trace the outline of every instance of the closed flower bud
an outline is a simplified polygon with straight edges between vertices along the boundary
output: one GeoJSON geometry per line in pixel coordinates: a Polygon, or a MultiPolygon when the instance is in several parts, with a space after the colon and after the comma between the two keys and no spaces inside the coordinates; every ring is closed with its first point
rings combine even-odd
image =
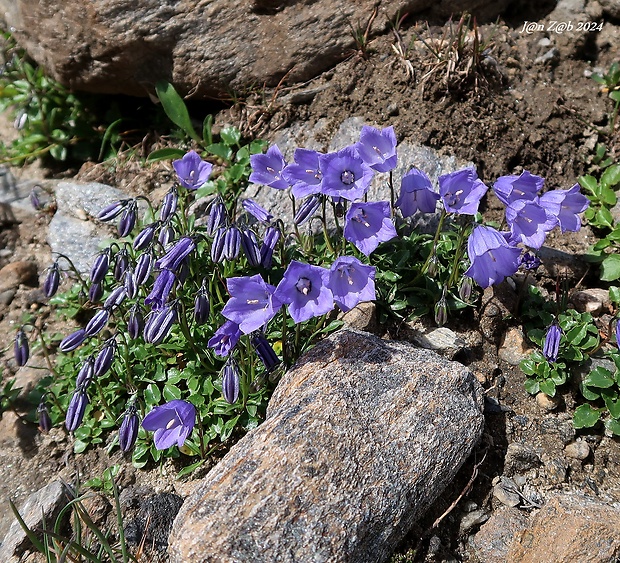
{"type": "Polygon", "coordinates": [[[248,229],[241,232],[241,244],[249,264],[254,267],[260,266],[261,260],[260,249],[256,235],[252,230],[248,229]]]}
{"type": "Polygon", "coordinates": [[[84,329],[80,329],[64,338],[59,345],[59,349],[63,352],[68,352],[74,350],[82,344],[86,338],[86,334],[84,329]]]}
{"type": "Polygon", "coordinates": [[[344,217],[346,210],[345,206],[342,201],[342,199],[337,199],[339,200],[335,202],[334,210],[336,218],[340,218],[344,217]]]}
{"type": "Polygon", "coordinates": [[[307,222],[311,218],[318,208],[320,206],[321,200],[319,196],[315,194],[316,195],[312,195],[305,200],[299,208],[294,218],[294,225],[300,226],[307,222]]]}
{"type": "Polygon", "coordinates": [[[102,283],[92,283],[89,289],[88,298],[91,303],[98,303],[103,295],[103,287],[102,283]]]}
{"type": "Polygon", "coordinates": [[[176,235],[174,228],[170,224],[162,227],[159,233],[158,237],[158,241],[161,246],[165,247],[169,244],[171,240],[173,240],[176,235]]]}
{"type": "Polygon", "coordinates": [[[127,270],[125,273],[123,284],[126,291],[126,295],[131,299],[135,298],[137,294],[138,288],[136,281],[135,274],[131,270],[127,270]]]}
{"type": "Polygon", "coordinates": [[[126,453],[133,449],[137,438],[139,426],[139,418],[136,412],[136,409],[134,405],[130,405],[127,410],[123,419],[119,432],[119,444],[122,451],[126,453]]]}
{"type": "Polygon", "coordinates": [[[464,301],[468,301],[471,296],[472,292],[472,279],[467,276],[465,276],[462,281],[459,290],[459,297],[464,301]]]}
{"type": "Polygon", "coordinates": [[[137,260],[134,272],[136,285],[141,287],[149,277],[152,271],[155,260],[154,256],[151,252],[147,252],[140,255],[137,260]]]}
{"type": "Polygon", "coordinates": [[[228,403],[233,404],[238,400],[240,385],[238,368],[234,361],[228,360],[224,366],[222,374],[222,393],[224,398],[228,403]]]}
{"type": "Polygon", "coordinates": [[[177,189],[173,187],[163,198],[162,203],[160,210],[160,220],[163,222],[168,221],[176,211],[178,203],[178,195],[176,190],[177,189]]]}
{"type": "Polygon", "coordinates": [[[110,316],[110,312],[107,308],[103,308],[96,313],[87,324],[85,328],[85,335],[89,337],[93,336],[99,333],[107,324],[110,316]]]}
{"type": "Polygon", "coordinates": [[[259,333],[252,336],[251,343],[260,359],[264,365],[268,374],[281,362],[272,347],[267,340],[264,335],[259,333]]]}
{"type": "Polygon", "coordinates": [[[128,199],[115,202],[105,207],[98,215],[98,219],[105,222],[113,219],[120,215],[121,213],[129,203],[131,200],[128,199]]]}
{"type": "Polygon", "coordinates": [[[77,389],[72,397],[67,410],[65,424],[66,427],[69,432],[73,432],[81,425],[86,408],[89,402],[89,399],[84,389],[77,389]]]}
{"type": "Polygon", "coordinates": [[[144,333],[144,338],[146,342],[154,344],[159,344],[166,338],[177,319],[177,312],[175,306],[169,306],[154,312],[149,318],[145,326],[144,333]]]}
{"type": "Polygon", "coordinates": [[[127,325],[128,332],[131,338],[134,339],[138,338],[141,335],[144,328],[144,318],[139,306],[136,305],[131,308],[127,325]]]}
{"type": "Polygon", "coordinates": [[[123,278],[125,273],[128,268],[129,264],[129,259],[127,251],[124,249],[116,253],[115,258],[114,269],[113,273],[114,277],[117,281],[121,281],[123,278]]]}
{"type": "Polygon", "coordinates": [[[52,426],[52,421],[48,411],[47,406],[43,401],[37,406],[38,425],[41,432],[46,434],[51,430],[52,426]]]}
{"type": "Polygon", "coordinates": [[[57,262],[55,262],[50,268],[45,280],[43,288],[45,293],[46,297],[50,298],[54,296],[58,289],[60,281],[60,270],[57,262]]]}
{"type": "Polygon", "coordinates": [[[21,328],[17,333],[15,338],[14,345],[14,354],[15,360],[18,366],[24,366],[27,362],[29,358],[29,345],[27,337],[24,331],[21,328]]]}
{"type": "Polygon", "coordinates": [[[189,275],[190,271],[189,262],[189,257],[186,257],[181,263],[178,270],[177,274],[177,278],[180,285],[182,285],[185,281],[189,275]]]}
{"type": "Polygon", "coordinates": [[[442,296],[436,304],[434,308],[435,320],[436,324],[441,327],[447,322],[448,318],[448,308],[446,303],[445,296],[442,296]]]}
{"type": "Polygon", "coordinates": [[[220,198],[218,198],[211,204],[210,212],[206,224],[207,233],[209,236],[213,236],[219,228],[224,226],[226,222],[226,209],[220,198]]]}
{"type": "Polygon", "coordinates": [[[224,248],[224,257],[228,260],[232,260],[237,258],[239,254],[240,246],[240,241],[241,237],[239,229],[234,226],[232,226],[227,229],[225,237],[224,248]]]}
{"type": "Polygon", "coordinates": [[[91,268],[90,275],[90,279],[92,283],[101,283],[105,277],[107,273],[109,267],[110,261],[110,249],[106,249],[98,255],[95,259],[91,268]]]}
{"type": "Polygon", "coordinates": [[[124,237],[131,233],[131,232],[135,226],[137,219],[137,205],[135,201],[136,200],[132,200],[127,207],[123,212],[120,218],[118,226],[118,233],[120,237],[124,237]]]}
{"type": "Polygon", "coordinates": [[[155,230],[158,224],[159,223],[152,223],[143,229],[135,238],[133,242],[133,246],[134,250],[139,251],[146,249],[151,243],[154,237],[155,230]]]}
{"type": "Polygon", "coordinates": [[[33,208],[38,211],[42,209],[44,205],[42,205],[36,189],[33,188],[31,191],[29,196],[30,202],[33,208]]]}
{"type": "Polygon", "coordinates": [[[103,376],[110,368],[113,362],[117,345],[116,340],[113,338],[108,340],[95,359],[93,368],[94,376],[99,377],[103,376]]]}
{"type": "Polygon", "coordinates": [[[222,261],[225,241],[227,230],[225,227],[220,227],[215,233],[211,248],[211,258],[214,263],[218,263],[222,261]]]}
{"type": "Polygon", "coordinates": [[[261,249],[261,264],[264,268],[269,269],[271,268],[274,249],[280,237],[280,231],[274,227],[268,227],[265,232],[264,239],[261,249]]]}
{"type": "Polygon", "coordinates": [[[120,305],[124,301],[127,296],[127,289],[123,286],[119,286],[113,290],[107,298],[104,303],[104,309],[112,309],[120,305]]]}
{"type": "Polygon", "coordinates": [[[91,355],[85,360],[80,369],[77,376],[76,381],[76,388],[86,389],[91,382],[93,381],[94,377],[94,369],[95,359],[93,355],[91,355]]]}
{"type": "Polygon", "coordinates": [[[557,362],[560,344],[562,332],[556,321],[548,327],[543,348],[543,356],[551,363],[557,362]]]}
{"type": "Polygon", "coordinates": [[[206,290],[203,287],[196,296],[194,306],[194,316],[195,320],[198,325],[203,325],[208,321],[210,312],[210,305],[206,290]]]}

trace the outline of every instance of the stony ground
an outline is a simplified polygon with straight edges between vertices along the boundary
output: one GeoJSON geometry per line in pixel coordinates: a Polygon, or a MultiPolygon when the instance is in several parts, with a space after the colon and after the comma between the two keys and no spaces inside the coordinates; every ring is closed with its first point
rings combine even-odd
{"type": "MultiPolygon", "coordinates": [[[[271,138],[280,129],[302,121],[311,126],[320,122],[327,142],[344,117],[355,116],[378,126],[393,125],[400,139],[430,146],[442,153],[475,163],[481,178],[491,184],[500,175],[527,170],[545,177],[550,188],[568,188],[589,168],[595,143],[604,140],[617,159],[620,150],[620,135],[604,136],[611,104],[588,75],[608,68],[620,51],[620,25],[605,20],[600,32],[521,32],[522,19],[481,25],[479,31],[486,46],[481,56],[473,60],[466,49],[454,69],[434,58],[429,49],[445,49],[450,27],[404,25],[372,40],[343,63],[308,84],[277,90],[222,111],[216,118],[217,124],[232,123],[248,134],[271,138]]],[[[488,399],[485,437],[459,475],[401,546],[395,561],[501,561],[506,553],[492,555],[489,549],[494,530],[476,534],[489,516],[493,526],[516,531],[524,520],[557,493],[585,493],[606,502],[620,503],[620,447],[617,441],[600,433],[574,432],[571,421],[575,404],[574,389],[566,389],[556,405],[533,399],[523,388],[524,377],[516,363],[529,352],[517,319],[505,322],[513,296],[509,290],[500,294],[485,293],[475,329],[461,320],[448,325],[469,343],[455,358],[469,365],[486,390],[488,399]]],[[[123,458],[96,450],[80,456],[72,455],[69,436],[60,428],[44,437],[9,411],[0,420],[0,497],[12,496],[18,503],[57,475],[71,482],[78,470],[84,480],[123,458]]],[[[14,223],[10,215],[0,216],[0,266],[24,260],[37,263],[37,273],[15,272],[17,283],[0,293],[0,354],[5,380],[15,371],[9,344],[24,310],[37,311],[56,330],[61,330],[37,286],[51,258],[46,243],[46,227],[51,215],[22,213],[14,223]]],[[[561,271],[571,287],[589,290],[601,286],[596,272],[579,263],[580,257],[596,237],[588,228],[573,236],[551,238],[548,245],[573,256],[561,271]]],[[[185,495],[194,487],[191,481],[177,481],[172,463],[159,470],[137,472],[128,467],[120,478],[123,486],[147,486],[156,491],[185,495]]],[[[117,169],[91,164],[69,173],[79,179],[102,181],[121,187],[133,179],[138,166],[132,161],[117,169]]],[[[602,21],[595,4],[590,3],[587,11],[528,15],[546,28],[551,20],[602,21]]],[[[151,191],[167,184],[166,169],[160,167],[143,174],[139,190],[151,191]]],[[[41,179],[51,174],[49,170],[33,167],[13,172],[22,178],[41,179]]],[[[546,269],[536,281],[553,292],[557,270],[546,269]]],[[[29,382],[45,369],[41,360],[39,371],[19,371],[20,381],[29,382]]],[[[499,208],[489,199],[484,210],[489,218],[498,217],[499,208]]],[[[0,515],[0,538],[9,527],[11,519],[0,515]]],[[[388,336],[406,338],[408,333],[383,327],[388,336]]],[[[601,326],[605,325],[612,310],[601,310],[601,326]]]]}

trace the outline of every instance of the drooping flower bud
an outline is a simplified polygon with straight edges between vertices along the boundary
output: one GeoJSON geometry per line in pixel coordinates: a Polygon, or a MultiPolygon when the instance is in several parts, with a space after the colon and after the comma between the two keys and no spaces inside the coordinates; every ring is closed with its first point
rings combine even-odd
{"type": "Polygon", "coordinates": [[[48,411],[47,406],[42,400],[37,409],[38,422],[39,430],[43,433],[47,433],[51,430],[52,426],[52,421],[48,411]]]}
{"type": "Polygon", "coordinates": [[[158,224],[157,221],[156,223],[152,223],[143,229],[135,238],[133,242],[133,246],[134,250],[139,251],[146,249],[151,243],[154,237],[155,230],[158,224]]]}
{"type": "Polygon", "coordinates": [[[251,337],[251,343],[260,359],[265,366],[267,373],[271,372],[276,366],[280,364],[280,360],[266,338],[262,333],[258,333],[251,337]]]}
{"type": "Polygon", "coordinates": [[[560,342],[561,341],[562,331],[556,320],[548,327],[543,348],[543,356],[551,363],[556,362],[558,358],[560,342]]]}
{"type": "Polygon", "coordinates": [[[249,264],[254,267],[260,266],[261,260],[260,249],[256,235],[251,229],[246,229],[241,232],[241,244],[249,264]]]}
{"type": "Polygon", "coordinates": [[[113,275],[114,273],[114,278],[118,281],[122,280],[127,269],[129,265],[129,257],[126,249],[123,249],[116,253],[115,257],[113,275]]]}
{"type": "Polygon", "coordinates": [[[135,226],[137,219],[137,204],[135,200],[132,200],[128,205],[126,209],[123,211],[119,221],[118,228],[118,233],[120,237],[124,237],[128,235],[132,231],[135,226]]]}
{"type": "Polygon", "coordinates": [[[209,215],[206,224],[207,233],[209,236],[213,236],[219,228],[224,226],[226,222],[226,208],[219,196],[211,205],[209,215]]]}
{"type": "Polygon", "coordinates": [[[335,203],[334,210],[335,216],[338,218],[343,218],[346,212],[346,209],[344,204],[342,198],[339,198],[335,203]]]}
{"type": "Polygon", "coordinates": [[[60,281],[60,269],[58,263],[54,262],[50,268],[45,280],[43,288],[46,297],[50,298],[55,295],[58,289],[60,281]]]}
{"type": "Polygon", "coordinates": [[[225,227],[220,227],[215,233],[213,241],[211,248],[211,258],[214,263],[218,263],[222,261],[227,230],[225,227]]]}
{"type": "Polygon", "coordinates": [[[440,299],[436,302],[434,309],[435,320],[436,324],[440,327],[446,323],[448,319],[448,309],[444,293],[440,299]]]}
{"type": "Polygon", "coordinates": [[[93,336],[99,333],[106,326],[108,322],[110,317],[110,313],[108,308],[103,308],[96,313],[87,324],[84,330],[87,337],[93,336]]]}
{"type": "Polygon", "coordinates": [[[160,220],[163,222],[168,221],[176,211],[178,203],[178,196],[177,191],[174,186],[169,192],[167,192],[162,201],[162,204],[160,210],[160,220]]]}
{"type": "Polygon", "coordinates": [[[144,328],[144,318],[139,306],[136,304],[130,309],[129,318],[127,324],[128,332],[131,338],[134,339],[138,338],[141,335],[144,328]]]}
{"type": "Polygon", "coordinates": [[[620,350],[620,322],[618,319],[616,322],[615,332],[616,338],[616,344],[619,350],[620,350]]]}
{"type": "Polygon", "coordinates": [[[198,325],[203,325],[208,321],[210,312],[210,305],[207,293],[206,288],[202,287],[199,291],[195,298],[194,309],[194,316],[195,320],[198,325]]]}
{"type": "Polygon", "coordinates": [[[14,355],[16,363],[20,367],[25,365],[29,358],[29,345],[27,337],[24,331],[20,328],[17,333],[15,338],[14,345],[14,355]]]}
{"type": "Polygon", "coordinates": [[[134,272],[128,269],[125,273],[124,279],[123,281],[123,285],[126,291],[126,295],[131,299],[135,298],[137,294],[138,288],[134,272]]]}
{"type": "Polygon", "coordinates": [[[66,337],[60,342],[59,349],[63,352],[69,352],[76,349],[78,347],[83,343],[87,336],[84,329],[79,329],[66,337]]]}
{"type": "Polygon", "coordinates": [[[123,286],[119,286],[113,290],[107,298],[104,303],[104,309],[112,309],[120,305],[124,301],[127,296],[127,289],[123,286]]]}
{"type": "Polygon", "coordinates": [[[89,289],[88,298],[91,303],[98,303],[103,295],[103,287],[102,283],[92,283],[89,289]]]}
{"type": "Polygon", "coordinates": [[[150,252],[145,252],[139,256],[134,270],[135,280],[137,286],[142,286],[149,277],[152,271],[155,260],[154,255],[150,252]]]}
{"type": "Polygon", "coordinates": [[[159,344],[166,338],[177,319],[177,312],[175,306],[167,306],[159,310],[153,312],[146,323],[144,331],[144,338],[146,342],[154,344],[159,344]]]}
{"type": "Polygon", "coordinates": [[[137,414],[135,405],[131,404],[127,409],[119,431],[119,444],[122,451],[126,453],[133,449],[137,438],[139,426],[139,418],[137,414]]]}
{"type": "Polygon", "coordinates": [[[74,393],[67,409],[65,424],[66,427],[69,432],[74,432],[79,427],[82,422],[86,408],[89,403],[89,400],[85,390],[78,388],[74,393]]]}
{"type": "Polygon", "coordinates": [[[91,268],[90,275],[90,279],[92,283],[101,283],[105,277],[109,267],[111,250],[108,248],[100,253],[95,259],[91,268]]]}
{"type": "Polygon", "coordinates": [[[252,199],[244,199],[242,203],[243,208],[251,215],[260,222],[267,223],[271,222],[274,218],[272,214],[252,199]]]}
{"type": "Polygon", "coordinates": [[[37,191],[35,186],[31,191],[29,196],[30,202],[32,206],[36,211],[40,210],[44,207],[43,206],[41,202],[37,191]]]}
{"type": "Polygon", "coordinates": [[[165,269],[176,272],[185,258],[189,256],[193,252],[196,247],[195,240],[189,236],[185,236],[177,241],[167,252],[164,256],[156,261],[155,266],[160,269],[165,269]]]}
{"type": "Polygon", "coordinates": [[[240,232],[238,228],[234,226],[230,226],[226,232],[224,244],[224,257],[228,260],[233,260],[237,258],[239,254],[240,246],[240,241],[241,237],[240,232]]]}
{"type": "Polygon", "coordinates": [[[177,274],[177,278],[180,285],[184,285],[183,284],[189,275],[190,271],[190,264],[189,257],[186,257],[181,263],[178,270],[177,274]]]}
{"type": "Polygon", "coordinates": [[[124,210],[131,200],[127,199],[123,200],[117,201],[105,207],[98,215],[98,219],[105,222],[113,219],[117,217],[124,210]]]}
{"type": "Polygon", "coordinates": [[[234,360],[229,359],[224,366],[222,374],[222,393],[224,398],[228,403],[233,404],[237,401],[239,395],[240,383],[238,368],[234,360]]]}
{"type": "Polygon", "coordinates": [[[274,249],[280,237],[280,231],[274,227],[268,227],[265,232],[264,239],[261,249],[261,266],[267,269],[271,269],[274,249]]]}
{"type": "Polygon", "coordinates": [[[76,380],[76,388],[81,388],[86,389],[93,380],[94,378],[94,371],[95,357],[91,354],[84,362],[81,367],[78,373],[76,380]]]}
{"type": "Polygon", "coordinates": [[[472,280],[469,276],[464,276],[462,280],[461,284],[459,288],[459,296],[462,300],[467,302],[470,298],[472,293],[472,280]]]}
{"type": "Polygon", "coordinates": [[[112,338],[107,341],[97,356],[94,362],[94,376],[99,377],[103,376],[110,368],[113,362],[117,345],[115,338],[112,338]]]}
{"type": "Polygon", "coordinates": [[[294,218],[294,225],[300,226],[307,222],[313,215],[316,211],[320,205],[321,201],[320,197],[315,194],[307,198],[298,209],[296,214],[294,218]]]}
{"type": "Polygon", "coordinates": [[[164,248],[169,244],[171,240],[173,240],[176,234],[174,229],[171,225],[167,225],[162,227],[159,233],[158,237],[158,241],[164,248]]]}

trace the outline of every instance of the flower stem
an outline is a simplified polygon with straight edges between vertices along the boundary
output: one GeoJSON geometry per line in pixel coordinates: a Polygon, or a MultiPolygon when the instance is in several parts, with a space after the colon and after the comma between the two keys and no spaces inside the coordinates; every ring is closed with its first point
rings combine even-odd
{"type": "Polygon", "coordinates": [[[425,274],[434,256],[435,256],[436,248],[442,229],[444,221],[447,215],[446,209],[442,209],[437,228],[431,247],[430,252],[427,258],[420,271],[421,275],[425,274]]]}

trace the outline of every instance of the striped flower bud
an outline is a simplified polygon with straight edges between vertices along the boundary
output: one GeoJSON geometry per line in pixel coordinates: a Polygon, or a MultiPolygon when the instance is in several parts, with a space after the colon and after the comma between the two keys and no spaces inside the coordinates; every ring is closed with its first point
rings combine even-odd
{"type": "Polygon", "coordinates": [[[447,322],[448,318],[448,309],[445,297],[443,294],[442,296],[435,305],[434,309],[435,321],[437,325],[441,327],[447,322]]]}
{"type": "Polygon", "coordinates": [[[251,343],[260,359],[266,368],[267,373],[271,372],[276,366],[280,364],[280,360],[266,338],[262,333],[258,333],[251,337],[251,343]]]}
{"type": "Polygon", "coordinates": [[[139,251],[146,249],[151,243],[154,237],[156,226],[157,228],[158,222],[152,223],[143,229],[135,238],[133,242],[133,246],[134,250],[139,251]]]}
{"type": "Polygon", "coordinates": [[[88,298],[91,303],[98,303],[103,295],[103,287],[102,283],[92,283],[89,289],[88,298]]]}
{"type": "Polygon", "coordinates": [[[272,265],[272,258],[275,247],[280,237],[280,231],[274,227],[268,227],[265,232],[263,243],[261,247],[261,264],[265,269],[270,269],[272,265]]]}
{"type": "Polygon", "coordinates": [[[27,337],[24,331],[20,328],[17,333],[14,342],[14,357],[17,365],[21,367],[25,365],[29,358],[29,345],[27,337]]]}
{"type": "Polygon", "coordinates": [[[127,296],[127,289],[123,286],[119,286],[113,290],[107,298],[104,303],[104,309],[112,309],[120,305],[124,301],[127,296]]]}
{"type": "Polygon", "coordinates": [[[139,256],[134,270],[136,285],[140,286],[146,282],[150,275],[152,271],[154,265],[155,259],[151,252],[145,252],[139,256]]]}
{"type": "Polygon", "coordinates": [[[123,249],[116,253],[114,261],[114,268],[113,273],[114,277],[117,281],[121,281],[124,277],[124,275],[127,270],[129,266],[129,257],[127,251],[123,249]]]}
{"type": "Polygon", "coordinates": [[[159,344],[166,338],[177,319],[177,312],[175,306],[168,306],[153,312],[146,323],[144,330],[144,338],[146,342],[153,344],[159,344]]]}
{"type": "Polygon", "coordinates": [[[52,421],[47,408],[47,405],[42,401],[37,408],[37,413],[39,430],[43,433],[47,433],[51,430],[52,426],[52,421]]]}
{"type": "Polygon", "coordinates": [[[261,258],[260,249],[256,235],[252,230],[248,229],[241,232],[241,244],[249,264],[254,267],[260,266],[261,258]]]}
{"type": "Polygon", "coordinates": [[[101,283],[105,277],[107,273],[109,267],[110,261],[110,256],[111,252],[110,249],[106,249],[99,254],[95,259],[91,268],[90,275],[90,279],[92,283],[101,283]]]}
{"type": "Polygon", "coordinates": [[[90,320],[87,324],[85,328],[85,335],[88,337],[94,336],[103,330],[109,321],[110,315],[108,308],[103,308],[96,313],[90,320]]]}
{"type": "Polygon", "coordinates": [[[232,226],[227,229],[225,237],[224,246],[224,257],[228,260],[232,260],[237,258],[239,254],[240,248],[240,241],[241,237],[239,229],[234,226],[232,226]]]}
{"type": "Polygon", "coordinates": [[[176,211],[178,203],[178,195],[176,190],[177,189],[173,187],[169,192],[167,192],[162,201],[162,204],[160,210],[160,217],[159,217],[162,222],[168,221],[176,211]]]}
{"type": "Polygon", "coordinates": [[[459,297],[464,301],[468,301],[471,296],[473,287],[472,286],[472,279],[466,275],[463,279],[459,288],[459,297]]]}
{"type": "Polygon", "coordinates": [[[99,377],[103,376],[110,368],[114,360],[117,344],[115,339],[113,338],[107,341],[95,359],[93,368],[94,376],[99,377]]]}
{"type": "Polygon", "coordinates": [[[252,199],[246,199],[242,201],[242,205],[245,210],[256,219],[261,222],[267,223],[271,222],[274,218],[272,214],[252,199]]]}
{"type": "Polygon", "coordinates": [[[222,374],[222,393],[225,400],[231,404],[235,403],[238,399],[240,387],[240,381],[238,368],[235,362],[229,359],[224,366],[222,374]]]}
{"type": "Polygon", "coordinates": [[[210,305],[207,293],[206,288],[202,287],[199,291],[195,298],[194,309],[194,317],[196,324],[201,325],[205,324],[208,321],[210,312],[210,305]]]}
{"type": "Polygon", "coordinates": [[[119,221],[118,228],[118,233],[120,237],[124,237],[131,233],[131,232],[135,226],[137,219],[137,204],[135,200],[132,200],[128,205],[126,209],[122,213],[119,221]]]}
{"type": "Polygon", "coordinates": [[[127,270],[124,277],[123,284],[126,291],[126,295],[131,299],[135,298],[138,291],[138,287],[136,281],[135,274],[131,270],[127,270]]]}
{"type": "Polygon", "coordinates": [[[175,238],[176,234],[174,228],[170,225],[162,227],[159,233],[158,237],[158,241],[162,247],[165,247],[175,238]]]}
{"type": "Polygon", "coordinates": [[[139,306],[135,305],[130,309],[129,318],[127,324],[128,333],[132,339],[136,339],[141,335],[144,328],[144,320],[143,315],[139,306]]]}
{"type": "Polygon", "coordinates": [[[312,195],[305,200],[299,208],[294,218],[294,225],[300,226],[307,222],[313,215],[316,211],[320,205],[321,199],[316,195],[312,195]]]}
{"type": "Polygon", "coordinates": [[[80,329],[64,338],[61,342],[59,346],[60,351],[65,352],[69,352],[74,350],[82,344],[86,338],[86,334],[84,329],[80,329]]]}
{"type": "Polygon", "coordinates": [[[175,272],[177,271],[184,259],[190,255],[196,247],[196,243],[192,237],[187,236],[180,239],[168,250],[164,256],[155,262],[155,266],[160,269],[166,269],[175,272]]]}
{"type": "Polygon", "coordinates": [[[218,263],[222,261],[223,257],[224,250],[224,246],[225,242],[227,229],[224,227],[219,227],[215,233],[211,248],[211,258],[214,263],[218,263]]]}
{"type": "Polygon", "coordinates": [[[67,410],[65,424],[66,427],[69,432],[73,432],[81,425],[87,405],[89,404],[89,399],[84,389],[77,389],[72,397],[67,410]]]}
{"type": "Polygon", "coordinates": [[[119,444],[122,451],[126,453],[133,449],[137,438],[139,426],[139,418],[137,414],[135,405],[131,404],[127,409],[119,431],[119,444]]]}
{"type": "Polygon", "coordinates": [[[557,361],[558,357],[562,331],[558,324],[555,321],[548,327],[543,348],[543,354],[550,363],[553,363],[557,361]]]}
{"type": "Polygon", "coordinates": [[[84,362],[81,367],[78,373],[76,380],[76,388],[81,388],[86,389],[91,382],[93,381],[94,377],[94,371],[95,357],[91,354],[84,362]]]}
{"type": "Polygon", "coordinates": [[[50,268],[48,273],[44,282],[43,290],[46,297],[50,298],[55,295],[58,289],[60,281],[60,269],[58,263],[54,262],[50,268]]]}
{"type": "Polygon", "coordinates": [[[217,230],[225,225],[227,217],[225,206],[219,196],[211,205],[209,215],[206,224],[207,234],[213,237],[217,230]]]}
{"type": "Polygon", "coordinates": [[[127,207],[131,200],[126,199],[124,200],[117,201],[105,207],[98,215],[98,219],[105,222],[113,219],[120,215],[123,210],[127,207]]]}

